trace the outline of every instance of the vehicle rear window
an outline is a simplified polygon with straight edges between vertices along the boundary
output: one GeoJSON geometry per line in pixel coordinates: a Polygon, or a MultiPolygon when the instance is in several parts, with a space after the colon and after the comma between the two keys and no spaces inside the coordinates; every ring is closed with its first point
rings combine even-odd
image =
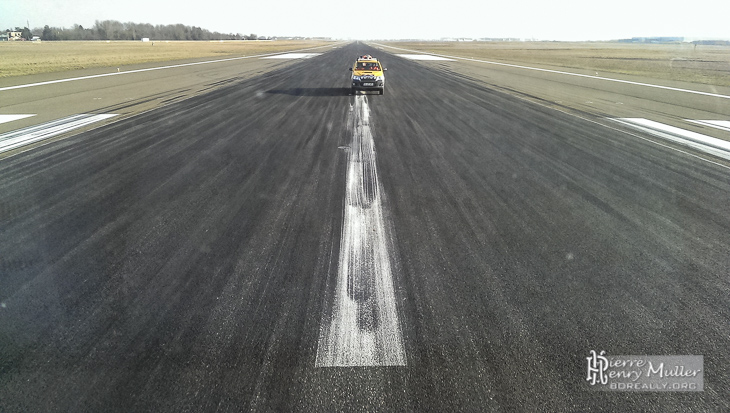
{"type": "Polygon", "coordinates": [[[356,66],[357,70],[380,71],[380,67],[378,63],[374,62],[358,62],[356,66]]]}

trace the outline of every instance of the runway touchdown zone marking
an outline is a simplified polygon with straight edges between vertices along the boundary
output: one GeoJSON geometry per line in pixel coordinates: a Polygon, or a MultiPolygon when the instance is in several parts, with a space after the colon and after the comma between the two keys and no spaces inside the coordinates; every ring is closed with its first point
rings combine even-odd
{"type": "Polygon", "coordinates": [[[432,55],[414,54],[397,54],[397,56],[413,60],[437,61],[456,61],[453,59],[432,55]]]}
{"type": "Polygon", "coordinates": [[[29,117],[35,116],[35,114],[16,114],[4,115],[0,114],[0,124],[9,122],[22,119],[29,117]]]}
{"type": "MultiPolygon", "coordinates": [[[[617,118],[612,120],[632,127],[655,136],[691,147],[710,154],[726,159],[730,160],[730,142],[705,135],[658,122],[642,118],[617,118]]],[[[706,122],[708,121],[698,121],[694,123],[706,122]]]]}
{"type": "Polygon", "coordinates": [[[321,53],[287,53],[286,54],[271,56],[263,57],[260,59],[307,59],[321,55],[321,53]]]}
{"type": "Polygon", "coordinates": [[[108,119],[118,115],[114,114],[79,114],[38,125],[10,132],[0,135],[0,153],[14,149],[80,128],[96,122],[108,119]]]}
{"type": "Polygon", "coordinates": [[[340,243],[339,265],[331,312],[324,315],[321,323],[315,367],[376,366],[406,366],[404,343],[397,312],[389,247],[392,242],[386,229],[381,195],[382,186],[378,179],[374,143],[369,122],[370,114],[366,96],[357,95],[350,119],[350,127],[353,132],[353,139],[348,159],[347,170],[344,219],[340,243]]]}

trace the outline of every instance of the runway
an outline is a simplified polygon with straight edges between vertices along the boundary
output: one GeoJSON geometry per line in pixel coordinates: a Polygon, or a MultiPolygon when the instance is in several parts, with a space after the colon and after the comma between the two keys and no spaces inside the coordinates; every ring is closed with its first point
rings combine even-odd
{"type": "MultiPolygon", "coordinates": [[[[674,127],[726,142],[727,102],[676,96],[677,91],[618,88],[585,77],[576,83],[550,74],[523,75],[518,68],[477,66],[475,62],[409,59],[358,41],[295,60],[266,59],[226,63],[209,91],[197,79],[195,92],[174,100],[191,76],[181,74],[173,87],[153,91],[165,97],[124,113],[121,102],[95,106],[85,98],[113,86],[109,99],[125,87],[120,78],[88,80],[78,90],[38,89],[28,96],[57,94],[69,113],[40,114],[49,106],[32,99],[9,115],[30,115],[1,123],[0,135],[79,114],[118,114],[82,129],[5,152],[0,172],[0,411],[677,411],[721,411],[730,409],[730,253],[730,162],[721,156],[634,126],[657,127],[675,137],[674,127]],[[586,358],[592,350],[614,354],[704,355],[704,392],[597,392],[586,382],[586,358]],[[373,54],[387,67],[385,95],[350,94],[348,66],[362,54],[373,54]]],[[[156,71],[135,88],[159,84],[156,71]]]]}

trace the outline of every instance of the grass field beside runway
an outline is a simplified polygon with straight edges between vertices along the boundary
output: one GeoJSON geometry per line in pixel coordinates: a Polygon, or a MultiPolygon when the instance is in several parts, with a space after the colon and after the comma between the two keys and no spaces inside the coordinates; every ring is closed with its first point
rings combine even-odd
{"type": "Polygon", "coordinates": [[[633,44],[613,42],[388,42],[387,45],[417,51],[469,58],[489,60],[507,63],[542,65],[589,70],[599,72],[617,73],[722,86],[730,86],[730,46],[695,45],[690,43],[662,44],[633,44]]]}
{"type": "Polygon", "coordinates": [[[196,41],[153,41],[149,42],[119,41],[110,42],[100,41],[40,42],[0,42],[0,78],[15,76],[65,71],[98,67],[114,67],[133,64],[213,57],[241,56],[290,51],[326,45],[332,42],[303,40],[301,41],[224,41],[220,42],[196,41]]]}

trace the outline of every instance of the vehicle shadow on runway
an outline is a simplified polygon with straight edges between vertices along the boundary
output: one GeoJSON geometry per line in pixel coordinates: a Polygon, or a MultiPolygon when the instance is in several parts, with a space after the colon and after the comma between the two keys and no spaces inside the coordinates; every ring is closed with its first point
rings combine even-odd
{"type": "Polygon", "coordinates": [[[350,94],[350,88],[302,88],[280,89],[270,90],[266,93],[275,94],[283,94],[295,96],[318,96],[322,97],[333,96],[345,96],[350,94]]]}

